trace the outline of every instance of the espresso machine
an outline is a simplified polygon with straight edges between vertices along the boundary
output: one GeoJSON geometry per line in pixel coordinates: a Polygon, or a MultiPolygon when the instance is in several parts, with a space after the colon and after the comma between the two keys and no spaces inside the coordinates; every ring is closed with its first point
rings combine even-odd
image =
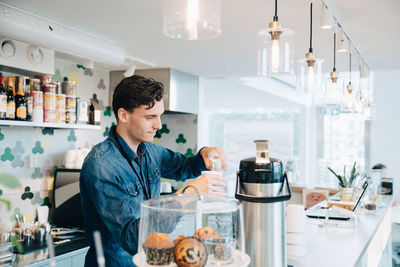
{"type": "Polygon", "coordinates": [[[283,165],[281,161],[269,157],[268,140],[255,140],[257,151],[256,157],[244,159],[240,161],[240,168],[237,174],[237,180],[235,197],[243,204],[244,222],[246,253],[251,257],[251,266],[258,267],[272,267],[287,266],[286,251],[285,208],[285,202],[291,198],[291,193],[287,177],[283,170],[283,165]]]}

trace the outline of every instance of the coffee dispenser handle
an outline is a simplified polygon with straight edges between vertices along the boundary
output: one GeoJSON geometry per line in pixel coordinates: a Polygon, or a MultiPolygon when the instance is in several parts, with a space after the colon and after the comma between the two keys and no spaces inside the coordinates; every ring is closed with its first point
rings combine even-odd
{"type": "Polygon", "coordinates": [[[282,183],[282,188],[278,191],[281,192],[284,186],[285,181],[288,189],[288,195],[269,197],[255,197],[253,196],[240,193],[240,185],[239,176],[237,172],[237,178],[236,189],[235,198],[241,201],[244,201],[256,203],[273,203],[286,201],[291,199],[291,191],[286,173],[284,173],[284,183],[282,183]]]}

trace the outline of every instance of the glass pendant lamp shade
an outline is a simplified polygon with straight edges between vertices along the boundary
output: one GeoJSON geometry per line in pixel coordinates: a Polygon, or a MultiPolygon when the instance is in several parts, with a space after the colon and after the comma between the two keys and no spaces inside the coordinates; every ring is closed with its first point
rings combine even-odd
{"type": "Polygon", "coordinates": [[[267,76],[273,76],[281,74],[293,74],[293,31],[289,29],[281,27],[277,14],[277,0],[275,0],[275,14],[273,17],[273,21],[269,23],[267,28],[261,29],[258,33],[258,75],[267,76]]]}
{"type": "MultiPolygon", "coordinates": [[[[323,60],[315,57],[313,53],[307,53],[305,58],[298,60],[297,65],[297,87],[299,91],[307,93],[319,94],[320,91],[322,95],[323,87],[323,60]]],[[[320,96],[316,97],[319,98],[320,96]]]]}
{"type": "Polygon", "coordinates": [[[312,46],[312,9],[313,5],[311,2],[310,7],[310,46],[305,58],[298,60],[297,65],[296,78],[297,76],[297,89],[301,92],[307,93],[312,95],[313,102],[321,102],[323,95],[323,60],[315,57],[312,46]]]}
{"type": "Polygon", "coordinates": [[[259,42],[258,49],[258,75],[267,76],[272,76],[280,74],[285,74],[294,73],[293,65],[293,58],[294,54],[293,49],[293,32],[292,30],[280,27],[279,22],[271,22],[268,28],[260,30],[258,33],[259,42]]]}
{"type": "Polygon", "coordinates": [[[201,39],[208,39],[217,37],[221,33],[220,12],[220,0],[164,0],[163,33],[167,36],[174,39],[196,40],[201,39]]]}

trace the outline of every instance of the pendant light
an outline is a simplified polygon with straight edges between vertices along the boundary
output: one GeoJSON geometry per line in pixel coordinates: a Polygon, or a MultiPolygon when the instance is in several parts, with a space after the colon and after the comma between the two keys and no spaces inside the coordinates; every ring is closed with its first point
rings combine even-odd
{"type": "Polygon", "coordinates": [[[208,39],[217,37],[221,33],[220,20],[220,0],[164,0],[163,34],[173,39],[197,40],[200,39],[208,39]]]}
{"type": "Polygon", "coordinates": [[[349,45],[347,39],[344,34],[342,29],[340,29],[339,40],[338,38],[337,48],[337,52],[343,53],[348,51],[349,49],[348,50],[349,45]]]}
{"type": "Polygon", "coordinates": [[[355,98],[355,91],[352,85],[351,80],[351,53],[349,53],[349,81],[344,92],[344,99],[343,104],[341,110],[342,112],[346,112],[346,113],[355,111],[354,110],[355,98]]]}
{"type": "Polygon", "coordinates": [[[312,12],[313,4],[311,1],[310,8],[310,46],[308,51],[304,59],[298,60],[297,69],[297,87],[299,91],[303,92],[312,93],[314,101],[318,101],[322,94],[323,74],[322,70],[322,66],[323,60],[316,58],[312,46],[312,12]]]}
{"type": "Polygon", "coordinates": [[[332,18],[328,11],[328,10],[324,3],[322,3],[321,17],[320,26],[321,29],[331,29],[333,27],[332,18]]]}
{"type": "Polygon", "coordinates": [[[293,31],[286,28],[282,28],[277,16],[277,0],[275,0],[275,13],[273,17],[273,21],[269,23],[267,28],[259,30],[258,35],[259,40],[258,55],[258,75],[269,76],[273,76],[283,74],[288,74],[293,73],[293,31]]]}
{"type": "Polygon", "coordinates": [[[343,89],[343,80],[341,79],[336,71],[336,32],[334,32],[333,37],[333,68],[326,82],[326,93],[327,101],[326,101],[328,105],[336,105],[340,103],[341,99],[341,93],[343,89]]]}

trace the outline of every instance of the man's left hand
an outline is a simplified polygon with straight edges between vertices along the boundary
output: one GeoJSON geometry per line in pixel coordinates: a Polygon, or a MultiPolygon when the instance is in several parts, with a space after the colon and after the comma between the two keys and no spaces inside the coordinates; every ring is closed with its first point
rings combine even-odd
{"type": "Polygon", "coordinates": [[[207,169],[212,170],[212,163],[208,156],[211,151],[216,151],[219,155],[220,160],[222,169],[225,170],[226,170],[227,166],[226,160],[226,156],[223,148],[221,147],[203,147],[205,148],[201,149],[200,153],[202,157],[204,162],[207,169]]]}

